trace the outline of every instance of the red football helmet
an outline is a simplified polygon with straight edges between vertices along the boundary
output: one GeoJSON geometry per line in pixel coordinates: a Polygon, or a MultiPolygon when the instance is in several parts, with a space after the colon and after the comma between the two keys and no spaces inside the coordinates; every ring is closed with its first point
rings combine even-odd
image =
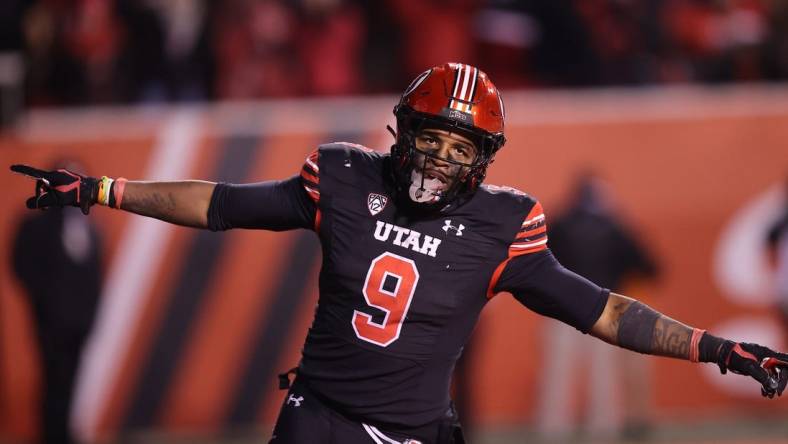
{"type": "MultiPolygon", "coordinates": [[[[472,194],[483,180],[488,166],[492,161],[495,154],[505,143],[504,130],[504,106],[499,92],[484,72],[473,66],[457,63],[447,63],[427,70],[414,79],[403,94],[394,111],[397,121],[396,143],[392,148],[392,155],[395,171],[400,187],[407,189],[413,187],[415,161],[435,157],[416,148],[415,139],[422,129],[431,128],[443,129],[463,135],[473,142],[477,150],[476,159],[470,164],[461,164],[445,159],[440,160],[459,165],[457,176],[450,189],[437,192],[427,204],[443,208],[459,196],[472,194]]],[[[413,199],[411,194],[412,199],[419,203],[425,203],[424,200],[413,199]]],[[[424,186],[422,178],[421,191],[424,186]]]]}

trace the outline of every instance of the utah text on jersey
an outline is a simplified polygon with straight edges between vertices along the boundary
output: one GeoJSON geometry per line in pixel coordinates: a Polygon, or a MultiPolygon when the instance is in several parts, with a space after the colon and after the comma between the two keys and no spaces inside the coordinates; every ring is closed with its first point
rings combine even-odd
{"type": "Polygon", "coordinates": [[[375,228],[375,239],[383,242],[387,242],[391,236],[392,231],[396,233],[391,241],[394,245],[404,248],[409,248],[418,253],[433,257],[438,253],[438,247],[441,243],[441,240],[426,234],[422,235],[418,231],[381,221],[377,220],[375,228]]]}
{"type": "Polygon", "coordinates": [[[438,247],[441,243],[441,239],[435,238],[431,236],[422,234],[414,230],[405,228],[389,223],[377,220],[374,234],[374,238],[379,241],[386,242],[390,239],[392,232],[396,233],[392,240],[392,244],[405,248],[409,248],[416,252],[427,255],[432,257],[436,257],[438,247]]]}

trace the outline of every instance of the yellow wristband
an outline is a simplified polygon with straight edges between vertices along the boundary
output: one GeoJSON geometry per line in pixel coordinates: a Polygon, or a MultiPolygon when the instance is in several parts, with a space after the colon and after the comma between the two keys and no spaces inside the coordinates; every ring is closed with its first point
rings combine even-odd
{"type": "Polygon", "coordinates": [[[109,205],[109,200],[111,187],[114,180],[105,176],[103,176],[100,181],[99,186],[97,202],[102,205],[107,206],[109,205]]]}

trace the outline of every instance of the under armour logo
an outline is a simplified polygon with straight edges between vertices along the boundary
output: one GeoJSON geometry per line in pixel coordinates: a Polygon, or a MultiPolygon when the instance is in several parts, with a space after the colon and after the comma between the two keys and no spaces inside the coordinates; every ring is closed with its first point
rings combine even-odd
{"type": "Polygon", "coordinates": [[[304,400],[303,396],[295,397],[294,395],[290,394],[288,399],[287,400],[286,405],[291,405],[291,401],[295,407],[299,407],[301,406],[301,402],[304,400]]]}
{"type": "Polygon", "coordinates": [[[459,227],[455,226],[451,224],[451,220],[445,220],[445,224],[442,228],[447,234],[450,230],[454,230],[457,237],[458,236],[462,236],[462,231],[463,231],[465,227],[463,224],[459,224],[459,227]]]}

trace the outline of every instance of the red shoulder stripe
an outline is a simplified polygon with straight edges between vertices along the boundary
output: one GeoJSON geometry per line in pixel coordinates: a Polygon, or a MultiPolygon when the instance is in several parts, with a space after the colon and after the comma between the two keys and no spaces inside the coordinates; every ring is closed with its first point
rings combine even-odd
{"type": "Polygon", "coordinates": [[[539,234],[546,233],[546,225],[542,224],[543,225],[535,229],[527,230],[522,230],[517,234],[516,239],[520,240],[534,236],[539,234]]]}
{"type": "Polygon", "coordinates": [[[546,236],[540,240],[531,242],[524,243],[512,244],[509,249],[509,258],[519,256],[545,250],[547,249],[547,238],[546,236]]]}
{"type": "Polygon", "coordinates": [[[522,228],[527,229],[531,229],[536,228],[537,225],[544,222],[545,218],[544,212],[540,203],[536,202],[534,206],[526,217],[522,225],[522,228]]]}
{"type": "Polygon", "coordinates": [[[306,168],[302,168],[301,175],[302,178],[310,182],[315,185],[319,185],[319,177],[309,172],[306,168]]]}
{"type": "Polygon", "coordinates": [[[524,220],[519,231],[509,246],[507,258],[501,262],[495,270],[488,285],[487,297],[492,298],[495,294],[493,291],[500,277],[510,260],[519,256],[535,253],[546,250],[548,241],[547,234],[546,219],[541,204],[537,201],[524,220]]]}
{"type": "Polygon", "coordinates": [[[314,170],[315,174],[319,172],[318,160],[319,156],[319,151],[315,150],[306,158],[305,165],[310,167],[314,170]]]}
{"type": "Polygon", "coordinates": [[[319,154],[317,150],[315,150],[307,157],[300,173],[301,181],[302,186],[310,197],[315,203],[318,203],[320,199],[319,182],[319,173],[318,158],[319,154]]]}

